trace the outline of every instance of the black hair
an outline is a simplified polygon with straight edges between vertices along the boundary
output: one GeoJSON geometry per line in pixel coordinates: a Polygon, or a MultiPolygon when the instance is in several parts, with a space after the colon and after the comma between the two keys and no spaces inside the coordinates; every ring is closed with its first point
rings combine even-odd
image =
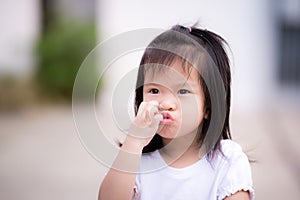
{"type": "MultiPolygon", "coordinates": [[[[170,29],[157,36],[146,48],[141,60],[137,80],[135,94],[135,112],[137,113],[139,106],[143,100],[143,87],[145,74],[152,70],[159,70],[161,67],[154,67],[160,64],[167,65],[180,61],[184,69],[191,67],[196,67],[200,73],[199,79],[204,95],[205,112],[208,116],[203,119],[203,123],[198,127],[197,141],[200,147],[205,144],[208,155],[213,155],[216,149],[220,149],[220,141],[223,139],[231,139],[229,122],[231,91],[231,77],[229,59],[225,50],[225,45],[229,44],[220,36],[208,30],[195,27],[186,27],[179,25],[175,25],[170,29]],[[222,86],[223,93],[218,90],[210,90],[211,85],[214,84],[216,78],[208,81],[204,76],[212,76],[207,72],[207,68],[217,68],[222,86]],[[214,113],[218,118],[216,128],[209,131],[210,124],[212,117],[212,104],[217,107],[216,111],[225,113],[219,117],[218,114],[214,113]],[[213,102],[212,95],[216,95],[217,103],[213,102]]],[[[151,152],[163,147],[162,138],[157,133],[152,139],[148,145],[143,148],[143,153],[151,152]]]]}

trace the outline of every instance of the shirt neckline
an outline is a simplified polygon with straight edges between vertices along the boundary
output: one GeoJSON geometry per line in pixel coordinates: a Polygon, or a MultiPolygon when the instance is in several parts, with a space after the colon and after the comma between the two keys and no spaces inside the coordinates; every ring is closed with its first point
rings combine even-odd
{"type": "Polygon", "coordinates": [[[153,152],[159,160],[163,163],[164,163],[165,167],[163,168],[163,172],[169,175],[179,177],[186,177],[193,176],[195,172],[195,171],[199,171],[199,167],[201,167],[201,165],[205,164],[207,160],[207,158],[206,160],[207,154],[205,154],[197,161],[190,165],[185,167],[179,168],[172,167],[167,164],[158,150],[154,151],[156,152],[153,152]]]}

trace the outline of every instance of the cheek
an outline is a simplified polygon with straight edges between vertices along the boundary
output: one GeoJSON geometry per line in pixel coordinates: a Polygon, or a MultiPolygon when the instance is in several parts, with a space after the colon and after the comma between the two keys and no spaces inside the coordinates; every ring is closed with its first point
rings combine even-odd
{"type": "Polygon", "coordinates": [[[155,100],[156,99],[154,95],[150,95],[146,93],[143,93],[143,101],[149,102],[147,101],[155,100]]]}
{"type": "Polygon", "coordinates": [[[196,124],[197,126],[202,122],[204,115],[204,108],[203,101],[197,98],[187,98],[189,99],[185,99],[181,100],[181,108],[182,122],[192,125],[192,124],[196,124]]]}

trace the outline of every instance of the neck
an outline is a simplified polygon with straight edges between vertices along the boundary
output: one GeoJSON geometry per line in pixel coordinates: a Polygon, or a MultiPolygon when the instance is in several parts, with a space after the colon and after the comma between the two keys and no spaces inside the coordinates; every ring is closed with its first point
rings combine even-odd
{"type": "Polygon", "coordinates": [[[160,152],[165,161],[170,165],[181,167],[183,167],[191,164],[195,162],[200,159],[203,155],[202,151],[197,142],[196,134],[198,134],[196,132],[181,137],[172,139],[162,138],[163,144],[164,147],[160,150],[160,152]]]}

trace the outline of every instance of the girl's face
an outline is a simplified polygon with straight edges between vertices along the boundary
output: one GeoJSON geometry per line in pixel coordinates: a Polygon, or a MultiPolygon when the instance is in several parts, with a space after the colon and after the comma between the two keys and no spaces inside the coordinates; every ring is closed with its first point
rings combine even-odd
{"type": "Polygon", "coordinates": [[[185,71],[179,62],[175,62],[170,67],[164,66],[164,70],[159,70],[160,72],[153,73],[146,70],[145,78],[145,82],[143,90],[143,101],[157,101],[159,104],[159,112],[163,115],[163,119],[160,123],[158,133],[161,137],[171,139],[186,135],[192,133],[196,133],[199,126],[202,122],[204,115],[204,97],[202,89],[199,82],[198,71],[192,67],[188,70],[185,71]]]}

